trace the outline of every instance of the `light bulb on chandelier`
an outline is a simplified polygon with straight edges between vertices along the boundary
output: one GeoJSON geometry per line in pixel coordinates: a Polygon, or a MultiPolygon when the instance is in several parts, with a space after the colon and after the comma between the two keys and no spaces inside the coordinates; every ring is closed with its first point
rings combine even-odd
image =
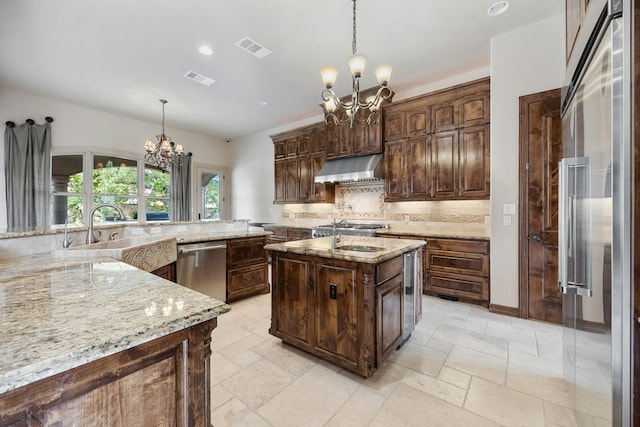
{"type": "Polygon", "coordinates": [[[167,100],[161,99],[158,101],[162,103],[162,133],[156,136],[157,142],[155,143],[148,139],[144,144],[144,148],[146,152],[144,159],[145,163],[155,166],[164,171],[169,171],[173,165],[182,165],[185,154],[181,144],[176,144],[166,135],[164,126],[165,118],[164,108],[167,100]]]}
{"type": "Polygon", "coordinates": [[[330,66],[324,67],[319,71],[325,88],[322,92],[323,108],[325,115],[325,122],[333,121],[337,125],[369,124],[377,120],[376,114],[384,100],[388,99],[394,94],[388,85],[390,80],[392,69],[390,65],[379,66],[375,71],[376,78],[380,86],[375,94],[361,101],[359,83],[367,63],[366,56],[357,54],[356,37],[356,0],[353,0],[353,26],[352,55],[348,62],[352,78],[352,93],[349,101],[343,102],[338,98],[333,89],[338,73],[337,68],[330,66]],[[358,112],[362,110],[369,110],[364,120],[358,112]],[[341,120],[338,116],[341,111],[345,112],[346,118],[341,120]]]}

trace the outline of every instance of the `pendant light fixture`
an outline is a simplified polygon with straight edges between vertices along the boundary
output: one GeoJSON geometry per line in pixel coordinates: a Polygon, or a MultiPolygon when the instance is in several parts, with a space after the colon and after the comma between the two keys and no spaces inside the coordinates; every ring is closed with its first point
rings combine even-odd
{"type": "Polygon", "coordinates": [[[164,171],[169,171],[174,164],[182,164],[184,153],[183,148],[181,144],[175,144],[165,133],[164,123],[165,121],[165,114],[164,110],[165,104],[169,101],[162,99],[158,100],[162,105],[162,132],[160,135],[156,135],[157,143],[147,140],[144,145],[146,152],[144,159],[146,163],[155,166],[164,171]]]}
{"type": "Polygon", "coordinates": [[[331,119],[336,125],[344,125],[349,124],[351,128],[354,123],[367,125],[376,120],[376,114],[384,100],[390,98],[394,92],[388,86],[392,70],[390,65],[379,66],[375,71],[376,78],[380,86],[375,95],[367,97],[363,102],[360,98],[359,82],[367,62],[367,57],[357,54],[356,21],[356,0],[353,0],[353,23],[352,55],[348,62],[352,78],[352,92],[350,101],[342,102],[336,95],[333,89],[338,73],[337,68],[330,66],[322,68],[320,72],[325,88],[322,92],[323,108],[325,115],[325,122],[329,123],[331,119]],[[347,115],[341,120],[338,116],[343,110],[347,115]],[[358,114],[361,109],[366,112],[366,118],[361,118],[362,114],[358,114]]]}

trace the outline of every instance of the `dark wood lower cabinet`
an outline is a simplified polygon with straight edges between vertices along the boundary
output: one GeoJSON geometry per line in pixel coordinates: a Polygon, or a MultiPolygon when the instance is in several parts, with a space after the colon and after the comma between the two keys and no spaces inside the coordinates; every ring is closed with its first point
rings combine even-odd
{"type": "Polygon", "coordinates": [[[482,305],[488,307],[490,297],[489,292],[489,241],[453,239],[427,239],[426,260],[426,266],[427,270],[425,286],[425,293],[429,295],[448,297],[482,305]]]}
{"type": "Polygon", "coordinates": [[[54,426],[77,425],[140,426],[210,426],[210,407],[209,398],[210,378],[211,332],[216,327],[217,319],[213,319],[154,340],[19,388],[0,395],[0,426],[54,426]]]}
{"type": "Polygon", "coordinates": [[[275,251],[271,251],[272,263],[272,322],[270,333],[287,343],[324,359],[345,369],[369,378],[402,340],[403,326],[403,265],[402,256],[377,264],[369,264],[275,251]]]}
{"type": "Polygon", "coordinates": [[[227,302],[235,301],[250,296],[261,294],[269,293],[268,272],[268,265],[267,254],[264,248],[266,244],[266,236],[255,237],[232,239],[227,242],[227,302]]]}
{"type": "Polygon", "coordinates": [[[177,281],[176,274],[176,262],[166,265],[155,270],[151,272],[151,273],[170,281],[175,282],[177,281]]]}

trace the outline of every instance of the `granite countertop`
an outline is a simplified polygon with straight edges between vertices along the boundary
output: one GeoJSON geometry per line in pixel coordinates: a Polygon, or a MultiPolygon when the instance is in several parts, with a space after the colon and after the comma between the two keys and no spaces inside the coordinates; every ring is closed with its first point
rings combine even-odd
{"type": "Polygon", "coordinates": [[[335,250],[331,248],[332,244],[332,237],[327,237],[312,239],[301,240],[270,244],[266,245],[265,249],[273,251],[293,253],[318,256],[326,258],[337,259],[367,263],[379,263],[403,254],[426,244],[423,240],[394,239],[373,237],[342,236],[335,250]],[[363,246],[379,248],[381,250],[374,252],[363,252],[337,249],[342,246],[348,246],[350,245],[363,246]]]}
{"type": "Polygon", "coordinates": [[[385,234],[390,235],[398,235],[415,236],[427,238],[453,238],[473,240],[490,240],[490,229],[489,225],[479,224],[438,223],[440,224],[431,224],[427,226],[413,225],[402,226],[400,225],[395,225],[390,228],[376,230],[376,235],[380,235],[383,238],[385,234]]]}
{"type": "MultiPolygon", "coordinates": [[[[409,224],[397,223],[390,223],[389,228],[377,229],[375,234],[380,237],[385,237],[385,235],[397,235],[414,236],[424,238],[453,238],[475,240],[490,240],[490,226],[485,224],[451,223],[422,223],[414,222],[409,224]]],[[[284,222],[280,223],[264,224],[263,227],[272,228],[290,228],[311,229],[315,225],[308,223],[304,223],[284,222]]]]}
{"type": "Polygon", "coordinates": [[[0,261],[0,394],[22,386],[214,318],[230,310],[226,304],[111,258],[65,258],[42,254],[33,256],[0,261]]]}
{"type": "Polygon", "coordinates": [[[222,231],[196,234],[182,233],[175,237],[178,244],[192,243],[196,243],[210,241],[230,239],[238,238],[266,236],[272,234],[269,232],[259,230],[261,231],[249,231],[245,232],[233,231],[222,231]]]}

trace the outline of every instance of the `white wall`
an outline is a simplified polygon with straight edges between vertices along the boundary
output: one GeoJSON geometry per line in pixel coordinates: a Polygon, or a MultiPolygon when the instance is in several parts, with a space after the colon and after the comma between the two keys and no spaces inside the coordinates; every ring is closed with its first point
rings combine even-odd
{"type": "Polygon", "coordinates": [[[499,36],[492,39],[491,46],[491,235],[491,303],[511,307],[518,307],[518,217],[521,213],[521,207],[517,206],[517,215],[512,217],[512,226],[503,226],[503,204],[518,204],[519,124],[519,97],[542,91],[561,87],[564,76],[565,53],[564,44],[564,15],[561,14],[499,36]]]}
{"type": "MultiPolygon", "coordinates": [[[[49,116],[55,118],[52,127],[52,145],[54,151],[80,147],[86,150],[96,150],[137,156],[141,159],[144,154],[143,145],[147,139],[155,140],[155,136],[161,132],[161,115],[158,109],[158,123],[149,123],[76,105],[53,99],[17,91],[0,86],[0,117],[2,125],[7,121],[13,121],[17,124],[24,123],[27,118],[34,119],[38,124],[44,123],[44,117],[49,116]]],[[[222,140],[182,130],[166,127],[166,133],[175,141],[182,144],[185,150],[193,153],[195,162],[230,167],[230,159],[227,151],[228,145],[222,140]]],[[[0,154],[0,229],[6,228],[6,212],[4,166],[4,148],[0,154]]],[[[4,147],[4,132],[2,138],[4,147]]],[[[167,121],[170,122],[170,113],[167,121]]]]}

